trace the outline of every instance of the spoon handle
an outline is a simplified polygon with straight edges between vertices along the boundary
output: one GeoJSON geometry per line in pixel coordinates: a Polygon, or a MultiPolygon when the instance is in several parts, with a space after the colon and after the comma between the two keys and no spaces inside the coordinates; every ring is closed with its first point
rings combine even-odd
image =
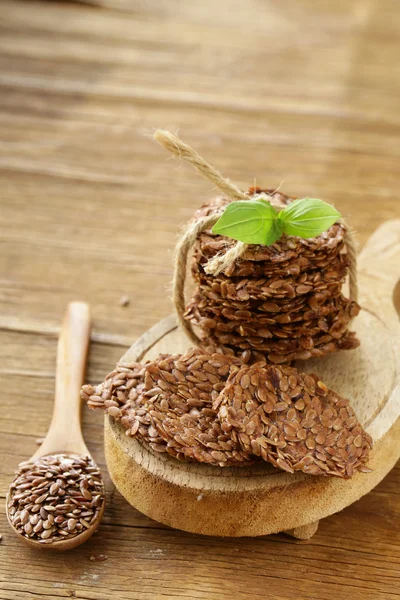
{"type": "Polygon", "coordinates": [[[36,454],[34,458],[55,452],[71,452],[79,454],[89,454],[82,436],[81,425],[81,410],[80,389],[84,381],[91,326],[89,305],[82,302],[73,302],[68,305],[62,324],[57,350],[56,386],[54,410],[50,428],[42,445],[36,454]]]}

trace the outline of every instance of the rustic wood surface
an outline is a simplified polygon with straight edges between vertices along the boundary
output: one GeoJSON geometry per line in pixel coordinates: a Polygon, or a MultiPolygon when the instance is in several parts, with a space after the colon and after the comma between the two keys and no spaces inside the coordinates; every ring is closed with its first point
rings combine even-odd
{"type": "MultiPolygon", "coordinates": [[[[0,492],[2,500],[17,463],[35,452],[35,439],[43,436],[50,424],[54,386],[57,334],[67,301],[83,299],[92,305],[94,321],[88,376],[90,382],[99,382],[134,339],[171,311],[168,289],[171,273],[171,256],[178,227],[213,190],[187,167],[172,160],[148,138],[156,126],[174,130],[240,185],[280,186],[288,194],[313,195],[332,202],[356,225],[360,246],[385,219],[399,217],[399,42],[400,14],[398,0],[274,0],[237,2],[202,0],[68,2],[0,1],[0,375],[1,381],[0,492]],[[123,294],[131,298],[128,307],[119,305],[123,294]]],[[[329,600],[392,600],[400,598],[400,467],[395,468],[374,491],[338,515],[324,520],[312,540],[298,543],[283,535],[257,539],[224,539],[200,537],[168,529],[134,511],[113,488],[104,467],[102,414],[84,411],[84,436],[107,481],[108,504],[101,529],[87,544],[65,555],[45,556],[21,545],[7,526],[3,501],[0,511],[0,600],[51,598],[157,600],[162,598],[205,599],[255,598],[329,600]],[[97,553],[109,556],[103,563],[89,560],[97,553]]]]}

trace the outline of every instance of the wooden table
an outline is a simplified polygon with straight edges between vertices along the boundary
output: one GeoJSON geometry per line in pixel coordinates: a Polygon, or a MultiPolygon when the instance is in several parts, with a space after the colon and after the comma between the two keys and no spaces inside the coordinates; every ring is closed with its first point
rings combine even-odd
{"type": "Polygon", "coordinates": [[[89,543],[65,555],[38,554],[20,545],[7,526],[3,504],[7,486],[19,461],[31,455],[49,425],[54,385],[56,337],[66,302],[80,298],[92,304],[94,320],[88,380],[99,383],[134,339],[171,310],[168,288],[171,277],[172,252],[179,227],[214,190],[187,167],[172,160],[149,138],[157,125],[175,131],[240,185],[280,186],[288,193],[316,196],[333,202],[356,226],[360,247],[379,223],[399,215],[399,42],[400,12],[397,0],[324,0],[220,2],[210,0],[116,1],[94,6],[90,3],[7,1],[0,3],[0,165],[1,187],[0,234],[0,369],[1,385],[0,490],[1,496],[0,599],[59,598],[151,600],[165,598],[217,600],[254,598],[331,600],[400,599],[400,468],[395,469],[374,491],[343,512],[322,522],[314,539],[299,543],[283,535],[256,539],[218,539],[196,536],[168,529],[133,510],[116,491],[107,477],[102,445],[103,415],[84,410],[84,435],[107,480],[108,504],[102,527],[89,543]],[[105,562],[92,562],[89,557],[99,553],[109,556],[105,562]],[[130,298],[129,306],[120,306],[121,296],[130,298]]]}

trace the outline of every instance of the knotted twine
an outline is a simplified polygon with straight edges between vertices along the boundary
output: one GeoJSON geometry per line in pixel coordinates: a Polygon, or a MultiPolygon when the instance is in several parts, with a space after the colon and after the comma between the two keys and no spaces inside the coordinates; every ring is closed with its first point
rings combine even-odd
{"type": "MultiPolygon", "coordinates": [[[[178,240],[174,255],[174,270],[172,286],[173,292],[173,300],[179,324],[193,343],[198,346],[203,343],[190,322],[184,318],[186,306],[185,297],[185,287],[188,255],[191,249],[200,233],[211,228],[219,219],[224,209],[221,209],[218,213],[200,218],[188,224],[178,240]]],[[[241,190],[228,179],[224,177],[192,148],[186,144],[177,136],[165,130],[158,129],[153,136],[156,141],[174,155],[192,164],[199,173],[211,182],[232,200],[248,200],[258,198],[262,198],[269,201],[275,208],[282,209],[285,205],[278,200],[265,193],[251,195],[241,190]]],[[[217,275],[229,267],[247,251],[248,244],[238,241],[235,245],[224,253],[216,254],[204,267],[204,271],[210,275],[217,275]]],[[[345,234],[344,238],[349,259],[349,294],[352,301],[357,302],[358,298],[356,251],[355,242],[351,229],[342,217],[338,222],[345,227],[345,234]]]]}

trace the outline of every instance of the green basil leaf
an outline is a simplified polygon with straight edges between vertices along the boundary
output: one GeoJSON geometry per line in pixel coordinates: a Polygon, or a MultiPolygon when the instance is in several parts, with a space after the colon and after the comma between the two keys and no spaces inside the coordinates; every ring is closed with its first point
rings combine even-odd
{"type": "Polygon", "coordinates": [[[267,240],[274,238],[274,242],[279,229],[273,228],[273,226],[277,221],[278,214],[269,202],[261,198],[257,198],[252,200],[234,201],[228,205],[219,219],[212,229],[213,233],[224,235],[230,238],[241,241],[247,244],[260,244],[267,245],[267,240]]]}
{"type": "Polygon", "coordinates": [[[272,245],[275,242],[282,236],[283,231],[282,227],[282,223],[277,218],[272,224],[271,228],[268,232],[265,239],[264,240],[263,245],[268,246],[272,245]]]}
{"type": "Polygon", "coordinates": [[[283,232],[289,235],[304,238],[311,238],[316,236],[325,231],[341,217],[340,213],[332,206],[318,199],[312,198],[297,199],[279,213],[278,219],[282,226],[283,232]]]}

